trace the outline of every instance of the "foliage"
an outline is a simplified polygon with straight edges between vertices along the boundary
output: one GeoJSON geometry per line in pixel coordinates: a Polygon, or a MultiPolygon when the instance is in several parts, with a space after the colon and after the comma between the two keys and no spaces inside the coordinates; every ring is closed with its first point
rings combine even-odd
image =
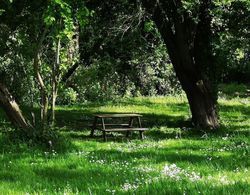
{"type": "Polygon", "coordinates": [[[71,105],[77,103],[77,101],[78,93],[71,88],[67,88],[65,89],[61,89],[63,90],[59,91],[59,96],[57,100],[58,105],[71,105]]]}
{"type": "MultiPolygon", "coordinates": [[[[161,95],[180,93],[180,87],[177,81],[164,45],[155,25],[140,6],[118,1],[112,4],[108,2],[88,2],[84,3],[79,1],[73,2],[62,0],[56,0],[46,3],[41,1],[20,3],[5,1],[1,8],[1,28],[0,32],[1,54],[1,79],[5,80],[14,95],[19,101],[39,103],[38,92],[35,86],[32,68],[32,61],[35,43],[34,35],[40,34],[44,24],[49,30],[43,48],[41,72],[48,90],[51,91],[51,70],[54,63],[55,43],[58,38],[62,39],[62,46],[60,54],[60,75],[64,75],[73,64],[79,61],[81,66],[70,81],[70,85],[63,85],[59,87],[67,90],[68,86],[76,91],[79,100],[113,99],[118,96],[161,95]],[[77,43],[79,36],[79,52],[77,43]],[[112,9],[112,13],[107,11],[112,9]],[[21,18],[20,13],[24,14],[21,18]]],[[[220,69],[222,81],[248,81],[249,73],[249,63],[248,54],[249,42],[247,36],[248,32],[249,2],[243,0],[239,1],[215,1],[215,9],[213,9],[214,49],[220,69]],[[241,18],[239,23],[237,18],[241,18]]],[[[191,14],[194,21],[198,11],[199,1],[183,1],[183,8],[191,14]]]]}
{"type": "Polygon", "coordinates": [[[108,55],[103,57],[99,60],[94,62],[90,67],[84,67],[80,69],[80,73],[75,76],[74,80],[80,99],[93,101],[100,100],[108,100],[117,98],[118,96],[123,97],[137,96],[164,95],[177,93],[181,91],[180,86],[175,77],[172,66],[169,62],[167,54],[163,50],[163,46],[161,45],[156,49],[152,51],[156,53],[154,55],[150,54],[150,55],[135,51],[132,53],[132,57],[130,61],[123,61],[126,59],[115,59],[108,55]]]}
{"type": "Polygon", "coordinates": [[[70,85],[74,84],[75,90],[78,91],[79,98],[83,100],[103,100],[114,99],[118,96],[159,95],[169,94],[180,91],[180,87],[175,76],[174,72],[164,45],[156,28],[153,22],[146,18],[145,14],[141,8],[128,7],[124,12],[124,4],[111,4],[107,2],[101,2],[99,6],[94,8],[92,17],[86,28],[80,30],[79,39],[80,43],[79,45],[80,59],[82,64],[72,79],[70,85]],[[112,15],[107,16],[107,10],[112,6],[112,15]],[[82,39],[86,42],[81,43],[82,39]]]}
{"type": "Polygon", "coordinates": [[[214,15],[213,19],[214,31],[217,32],[217,36],[214,39],[214,46],[215,52],[217,56],[217,62],[221,68],[221,80],[225,82],[242,82],[246,83],[249,82],[250,73],[249,52],[250,44],[248,36],[250,31],[249,26],[250,16],[249,1],[242,0],[240,1],[215,1],[216,6],[214,10],[214,15]]]}

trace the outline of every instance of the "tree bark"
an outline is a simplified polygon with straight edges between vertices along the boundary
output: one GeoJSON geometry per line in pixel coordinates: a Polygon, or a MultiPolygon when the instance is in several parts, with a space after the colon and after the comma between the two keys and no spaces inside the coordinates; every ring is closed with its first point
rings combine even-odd
{"type": "Polygon", "coordinates": [[[41,98],[41,119],[42,124],[45,125],[48,121],[48,96],[46,87],[43,81],[43,79],[40,73],[40,52],[42,45],[43,42],[47,31],[47,29],[45,29],[42,34],[38,43],[35,53],[33,65],[35,76],[37,80],[40,92],[41,98]]]}
{"type": "Polygon", "coordinates": [[[198,126],[208,128],[206,127],[213,128],[217,128],[219,125],[219,123],[216,110],[216,105],[212,100],[210,93],[203,91],[205,92],[198,91],[196,91],[198,86],[198,88],[199,88],[199,84],[197,87],[195,87],[194,89],[187,92],[186,91],[190,107],[190,108],[192,115],[192,120],[194,124],[198,126]]]}
{"type": "Polygon", "coordinates": [[[197,26],[193,24],[191,29],[190,19],[185,11],[181,12],[182,5],[180,0],[172,1],[174,0],[165,1],[161,0],[153,1],[147,0],[142,2],[147,12],[151,14],[152,18],[156,25],[166,45],[171,60],[180,83],[187,96],[192,116],[192,121],[196,126],[204,128],[217,128],[219,124],[216,108],[217,100],[214,98],[213,89],[209,80],[212,76],[205,72],[211,67],[213,62],[211,53],[210,36],[211,34],[209,8],[211,0],[201,2],[199,17],[200,20],[197,26]]]}
{"type": "Polygon", "coordinates": [[[55,62],[53,65],[52,72],[52,95],[51,110],[51,114],[52,116],[51,121],[53,126],[55,122],[55,112],[56,100],[58,91],[59,77],[60,56],[61,42],[60,38],[58,38],[57,43],[57,45],[55,57],[56,57],[55,62]]]}
{"type": "Polygon", "coordinates": [[[6,86],[1,83],[0,84],[0,107],[2,107],[5,112],[7,116],[15,127],[21,128],[23,129],[27,129],[31,128],[31,126],[25,118],[22,113],[18,105],[6,87],[6,86]]]}

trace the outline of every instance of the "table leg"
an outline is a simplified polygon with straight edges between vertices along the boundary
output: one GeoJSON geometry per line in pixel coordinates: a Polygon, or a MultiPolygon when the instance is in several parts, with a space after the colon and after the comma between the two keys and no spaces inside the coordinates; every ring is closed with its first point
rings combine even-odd
{"type": "MultiPolygon", "coordinates": [[[[133,123],[133,119],[135,118],[131,117],[130,117],[129,121],[128,125],[129,123],[129,127],[132,127],[133,123]]],[[[129,136],[131,133],[132,132],[128,131],[127,130],[126,137],[130,137],[129,136]]]]}
{"type": "Polygon", "coordinates": [[[138,121],[139,128],[142,128],[140,117],[137,117],[137,121],[138,121]]]}
{"type": "Polygon", "coordinates": [[[103,130],[103,138],[105,142],[107,141],[106,132],[107,131],[103,130]]]}
{"type": "Polygon", "coordinates": [[[106,143],[107,140],[105,128],[105,123],[104,118],[101,118],[102,122],[103,138],[106,143]]]}
{"type": "Polygon", "coordinates": [[[101,118],[102,124],[102,129],[105,130],[105,123],[104,118],[101,118]]]}
{"type": "Polygon", "coordinates": [[[97,121],[97,117],[95,117],[93,123],[91,130],[90,136],[93,137],[94,135],[94,131],[96,128],[97,121]]]}
{"type": "Polygon", "coordinates": [[[130,118],[129,123],[129,127],[132,127],[133,125],[133,119],[135,118],[131,117],[130,118]]]}
{"type": "Polygon", "coordinates": [[[139,131],[140,139],[144,140],[142,139],[144,139],[143,131],[139,131]]]}
{"type": "MultiPolygon", "coordinates": [[[[137,121],[138,121],[139,128],[142,128],[140,117],[137,117],[137,121]]],[[[143,139],[144,139],[143,131],[139,131],[140,138],[143,139]]]]}

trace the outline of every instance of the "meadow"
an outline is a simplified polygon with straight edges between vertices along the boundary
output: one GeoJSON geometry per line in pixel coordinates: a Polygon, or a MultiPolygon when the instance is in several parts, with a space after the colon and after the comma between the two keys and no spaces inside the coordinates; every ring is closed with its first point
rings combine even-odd
{"type": "Polygon", "coordinates": [[[79,105],[57,107],[57,130],[65,139],[67,147],[63,149],[51,147],[46,149],[37,147],[30,147],[25,143],[12,143],[11,140],[7,140],[4,131],[9,127],[1,112],[0,133],[0,194],[243,194],[250,194],[249,152],[250,140],[250,99],[244,96],[232,97],[220,97],[219,104],[221,127],[216,131],[197,129],[193,129],[189,121],[190,115],[186,98],[182,96],[170,97],[145,97],[121,99],[116,101],[101,103],[86,103],[79,105]],[[126,138],[123,134],[113,133],[108,136],[108,141],[104,142],[100,132],[93,138],[89,137],[91,123],[93,119],[92,115],[96,113],[121,113],[139,113],[143,115],[142,125],[150,129],[145,135],[146,139],[140,140],[137,133],[133,133],[132,137],[126,138]]]}

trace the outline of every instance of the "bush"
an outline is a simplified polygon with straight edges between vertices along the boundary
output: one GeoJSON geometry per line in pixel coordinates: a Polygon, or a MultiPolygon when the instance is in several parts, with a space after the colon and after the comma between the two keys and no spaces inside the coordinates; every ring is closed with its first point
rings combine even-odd
{"type": "Polygon", "coordinates": [[[21,129],[12,129],[4,133],[4,140],[9,143],[7,144],[18,145],[22,144],[21,145],[25,144],[28,147],[39,147],[39,148],[59,151],[64,151],[70,148],[71,146],[71,142],[66,139],[66,137],[62,136],[57,129],[46,127],[48,128],[35,127],[34,129],[30,129],[25,131],[21,129]]]}
{"type": "Polygon", "coordinates": [[[69,87],[69,88],[64,89],[60,90],[59,95],[58,93],[57,104],[62,105],[69,105],[73,104],[77,102],[78,93],[72,88],[69,87]]]}

